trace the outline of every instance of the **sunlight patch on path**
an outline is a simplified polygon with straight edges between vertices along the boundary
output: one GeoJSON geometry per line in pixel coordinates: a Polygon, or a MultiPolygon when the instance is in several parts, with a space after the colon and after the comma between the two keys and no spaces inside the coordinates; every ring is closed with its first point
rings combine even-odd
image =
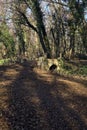
{"type": "Polygon", "coordinates": [[[78,83],[73,81],[69,81],[68,79],[66,80],[62,79],[58,79],[58,81],[61,81],[67,84],[70,90],[70,93],[72,90],[72,92],[77,94],[86,96],[87,98],[87,88],[85,88],[85,87],[82,83],[78,83]]]}

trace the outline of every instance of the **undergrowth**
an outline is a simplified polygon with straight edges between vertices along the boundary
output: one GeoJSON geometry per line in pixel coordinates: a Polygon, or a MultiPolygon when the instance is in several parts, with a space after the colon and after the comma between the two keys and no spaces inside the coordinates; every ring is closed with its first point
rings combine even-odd
{"type": "Polygon", "coordinates": [[[77,75],[87,76],[87,65],[82,65],[78,64],[77,66],[67,62],[66,64],[66,61],[63,65],[62,70],[62,72],[66,74],[77,75]]]}
{"type": "Polygon", "coordinates": [[[0,61],[0,65],[4,65],[8,64],[9,60],[10,59],[1,59],[0,61]]]}

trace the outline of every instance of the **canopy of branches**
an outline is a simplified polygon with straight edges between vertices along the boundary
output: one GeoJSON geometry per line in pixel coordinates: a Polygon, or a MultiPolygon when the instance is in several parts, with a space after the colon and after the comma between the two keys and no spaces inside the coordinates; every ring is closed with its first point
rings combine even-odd
{"type": "Polygon", "coordinates": [[[15,56],[26,56],[31,59],[39,56],[46,55],[47,58],[51,58],[55,57],[57,58],[61,56],[61,57],[70,59],[74,57],[78,54],[87,54],[87,5],[87,1],[85,0],[19,0],[21,1],[16,0],[10,1],[12,0],[2,0],[0,6],[1,10],[0,11],[0,44],[5,46],[6,52],[5,54],[9,57],[15,54],[15,56]]]}

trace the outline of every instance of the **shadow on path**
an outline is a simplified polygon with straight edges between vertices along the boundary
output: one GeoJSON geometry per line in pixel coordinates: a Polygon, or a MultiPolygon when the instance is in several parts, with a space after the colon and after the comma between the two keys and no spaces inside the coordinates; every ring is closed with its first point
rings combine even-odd
{"type": "Polygon", "coordinates": [[[86,113],[87,115],[87,105],[86,107],[87,95],[86,97],[84,96],[75,95],[71,92],[70,94],[69,87],[64,83],[59,81],[59,82],[56,81],[56,77],[54,75],[54,80],[53,78],[51,82],[46,81],[48,80],[43,80],[44,78],[44,76],[41,77],[41,76],[34,72],[32,68],[26,65],[21,67],[23,69],[15,68],[19,73],[16,78],[7,88],[8,88],[9,96],[9,107],[7,111],[2,110],[2,114],[5,116],[9,126],[9,130],[87,130],[87,126],[85,120],[86,119],[87,119],[86,113]],[[79,109],[79,110],[75,109],[75,104],[79,109]],[[81,106],[81,110],[80,111],[80,106],[81,106]],[[77,100],[79,100],[79,104],[78,102],[77,100]]]}

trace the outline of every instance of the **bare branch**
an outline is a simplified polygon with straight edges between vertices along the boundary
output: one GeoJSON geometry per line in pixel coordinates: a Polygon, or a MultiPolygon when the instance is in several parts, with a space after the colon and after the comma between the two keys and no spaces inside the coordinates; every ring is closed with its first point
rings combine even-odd
{"type": "Polygon", "coordinates": [[[33,29],[34,31],[38,33],[37,29],[35,29],[37,28],[33,26],[29,21],[25,14],[19,10],[18,11],[25,20],[28,26],[29,27],[33,29]]]}
{"type": "Polygon", "coordinates": [[[52,4],[57,4],[67,7],[69,6],[61,2],[54,1],[50,0],[52,1],[48,0],[42,0],[45,2],[54,3],[52,4]]]}

